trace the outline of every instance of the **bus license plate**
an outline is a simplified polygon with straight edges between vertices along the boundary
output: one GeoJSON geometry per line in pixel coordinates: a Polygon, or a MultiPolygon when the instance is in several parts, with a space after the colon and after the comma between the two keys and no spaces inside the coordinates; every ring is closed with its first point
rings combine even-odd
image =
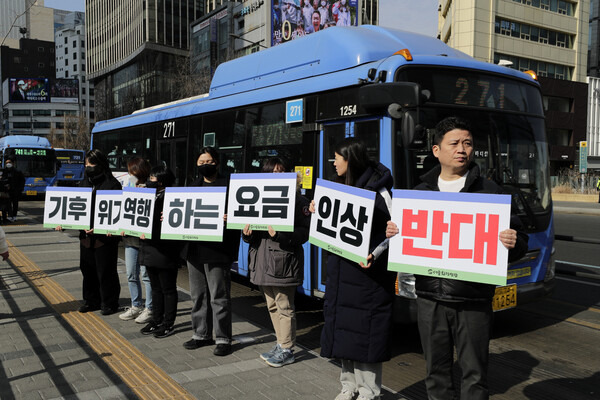
{"type": "Polygon", "coordinates": [[[37,191],[29,190],[27,192],[26,190],[26,195],[29,196],[37,196],[37,191]]]}
{"type": "Polygon", "coordinates": [[[65,178],[68,179],[72,179],[73,177],[73,175],[65,175],[65,178]]]}
{"type": "Polygon", "coordinates": [[[517,303],[517,285],[512,283],[511,285],[496,287],[495,292],[493,299],[493,311],[498,311],[516,307],[517,303]]]}

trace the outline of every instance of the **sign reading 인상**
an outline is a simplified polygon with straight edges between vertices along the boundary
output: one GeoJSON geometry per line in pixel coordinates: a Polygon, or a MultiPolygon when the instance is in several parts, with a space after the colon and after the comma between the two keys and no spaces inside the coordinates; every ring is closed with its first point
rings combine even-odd
{"type": "Polygon", "coordinates": [[[94,214],[94,233],[103,234],[120,234],[119,225],[123,198],[121,190],[97,190],[94,214]]]}
{"type": "Polygon", "coordinates": [[[120,220],[119,225],[119,232],[124,232],[126,235],[140,237],[143,233],[146,239],[152,239],[152,228],[156,189],[150,188],[127,187],[122,190],[123,195],[120,220]]]}
{"type": "Polygon", "coordinates": [[[227,187],[167,187],[165,194],[165,200],[163,210],[163,220],[161,230],[161,239],[197,241],[209,241],[222,242],[223,238],[225,206],[227,187]]]}
{"type": "Polygon", "coordinates": [[[506,285],[507,273],[508,251],[499,240],[499,233],[510,226],[511,195],[401,190],[394,190],[392,204],[392,221],[396,223],[400,233],[390,239],[388,269],[394,271],[444,278],[500,285],[506,285]]]}
{"type": "Polygon", "coordinates": [[[362,262],[366,264],[366,260],[369,253],[370,236],[376,193],[366,190],[325,180],[319,178],[316,183],[314,200],[315,204],[315,212],[311,218],[309,238],[310,243],[330,252],[355,262],[362,262]]]}
{"type": "Polygon", "coordinates": [[[290,232],[294,231],[295,202],[297,179],[297,173],[244,173],[240,174],[232,174],[230,178],[227,212],[227,229],[243,229],[247,223],[252,230],[268,230],[269,225],[276,231],[290,232]]]}
{"type": "Polygon", "coordinates": [[[64,229],[76,229],[89,230],[91,226],[91,222],[92,212],[91,208],[92,198],[92,188],[53,187],[48,186],[45,199],[43,227],[48,228],[53,228],[60,226],[64,229]]]}

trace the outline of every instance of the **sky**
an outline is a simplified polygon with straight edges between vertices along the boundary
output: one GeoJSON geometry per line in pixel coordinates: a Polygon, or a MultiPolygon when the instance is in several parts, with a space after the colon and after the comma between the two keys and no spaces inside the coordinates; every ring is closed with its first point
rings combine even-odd
{"type": "MultiPolygon", "coordinates": [[[[437,21],[438,15],[437,10],[438,4],[438,0],[380,0],[380,26],[396,28],[435,37],[437,34],[437,21]]],[[[47,7],[73,11],[85,11],[85,0],[45,0],[44,4],[47,7]]]]}

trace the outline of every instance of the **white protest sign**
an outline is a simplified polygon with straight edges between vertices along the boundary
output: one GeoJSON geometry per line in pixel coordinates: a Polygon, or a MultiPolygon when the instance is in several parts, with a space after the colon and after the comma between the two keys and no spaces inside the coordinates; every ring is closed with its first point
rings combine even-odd
{"type": "Polygon", "coordinates": [[[227,229],[243,229],[246,224],[250,224],[250,229],[267,231],[270,225],[276,231],[292,232],[294,230],[295,202],[297,179],[297,173],[246,173],[244,174],[231,174],[228,198],[227,221],[227,229]]]}
{"type": "Polygon", "coordinates": [[[392,204],[392,221],[398,225],[399,234],[390,239],[388,269],[394,271],[444,278],[500,285],[506,285],[508,252],[499,240],[499,233],[510,227],[511,196],[474,193],[455,193],[428,191],[394,190],[392,204]]]}
{"type": "Polygon", "coordinates": [[[119,226],[119,231],[131,236],[141,237],[142,233],[147,240],[152,238],[152,227],[156,190],[157,189],[151,188],[125,187],[122,192],[123,197],[121,211],[119,226]]]}
{"type": "Polygon", "coordinates": [[[48,228],[53,228],[60,226],[64,229],[75,229],[88,230],[91,228],[92,214],[91,206],[92,202],[92,187],[83,188],[65,187],[47,187],[47,191],[45,199],[43,227],[48,228]]]}
{"type": "Polygon", "coordinates": [[[94,215],[94,233],[103,234],[109,233],[112,234],[120,234],[119,226],[122,204],[122,190],[96,190],[96,197],[94,215]]]}
{"type": "Polygon", "coordinates": [[[191,187],[179,188],[166,188],[161,231],[161,239],[180,240],[209,241],[222,242],[223,238],[225,206],[227,187],[191,187]]]}
{"type": "Polygon", "coordinates": [[[316,183],[314,200],[315,204],[315,212],[311,218],[309,242],[330,252],[353,261],[366,263],[368,253],[376,192],[366,190],[325,180],[319,178],[316,183]]]}

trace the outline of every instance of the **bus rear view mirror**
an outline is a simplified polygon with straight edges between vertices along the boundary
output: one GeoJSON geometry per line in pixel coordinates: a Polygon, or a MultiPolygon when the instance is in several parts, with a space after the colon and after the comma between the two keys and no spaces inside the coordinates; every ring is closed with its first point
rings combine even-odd
{"type": "Polygon", "coordinates": [[[366,109],[378,109],[387,110],[390,105],[396,104],[403,108],[413,108],[422,104],[422,96],[419,84],[411,82],[391,82],[389,83],[380,83],[370,84],[363,86],[359,89],[359,103],[366,109]]]}

